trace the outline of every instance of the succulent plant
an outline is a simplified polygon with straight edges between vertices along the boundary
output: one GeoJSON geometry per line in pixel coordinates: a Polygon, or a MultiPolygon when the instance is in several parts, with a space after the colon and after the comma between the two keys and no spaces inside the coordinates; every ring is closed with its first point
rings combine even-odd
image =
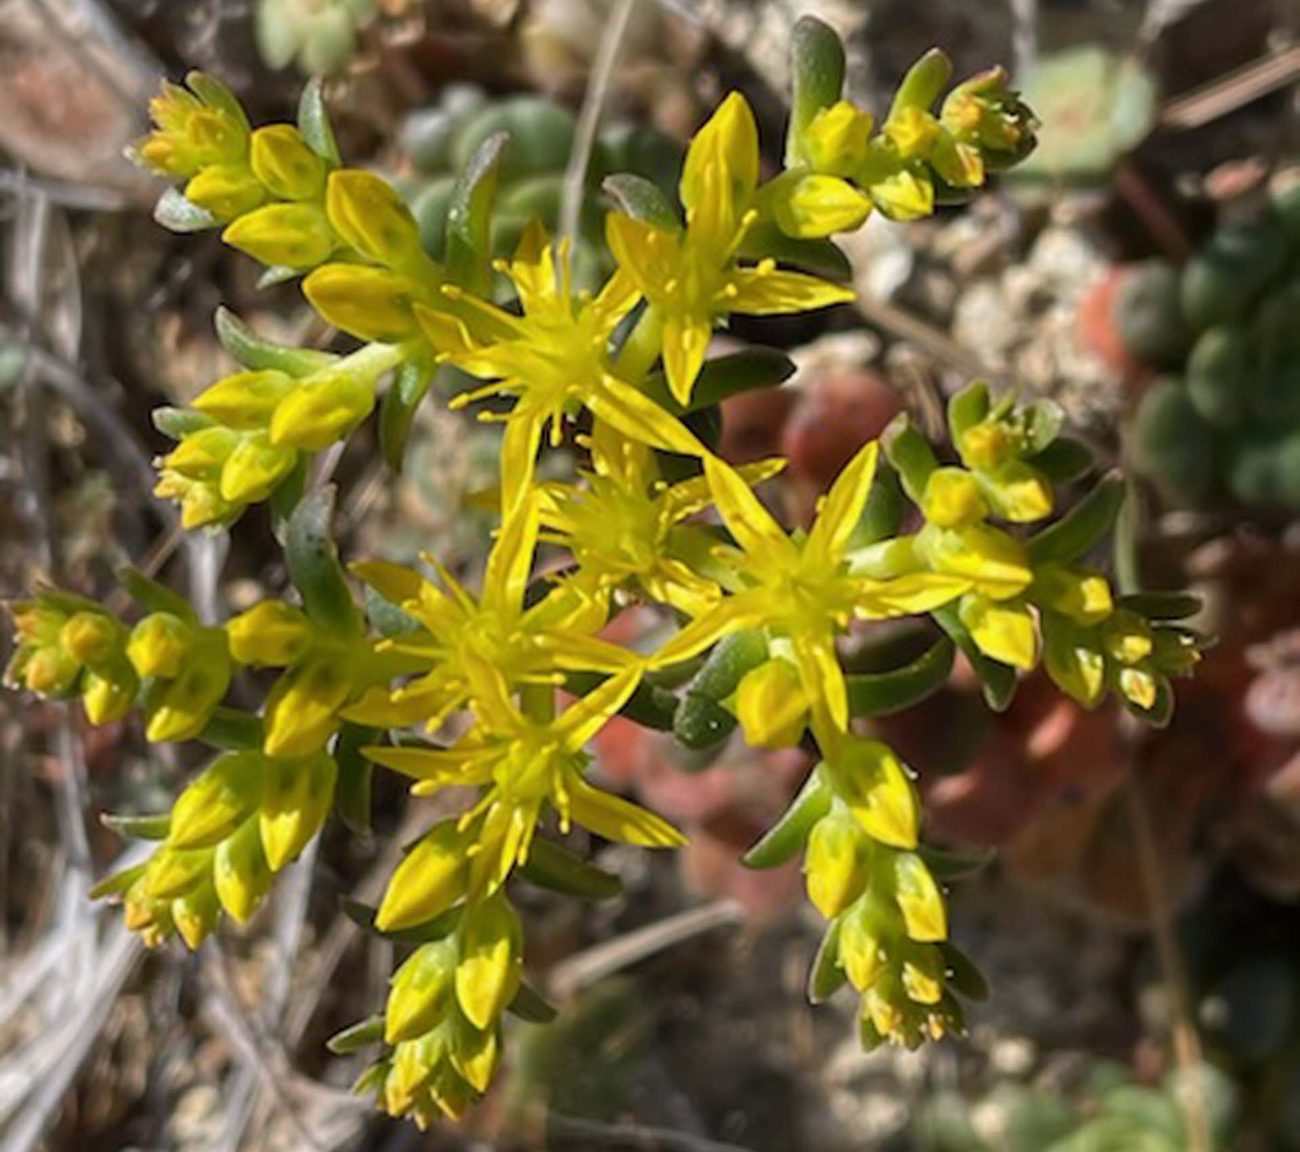
{"type": "MultiPolygon", "coordinates": [[[[984,1099],[973,1103],[952,1092],[938,1094],[919,1112],[914,1128],[920,1145],[936,1152],[1067,1152],[1182,1152],[1188,1145],[1183,1101],[1189,1076],[1175,1070],[1157,1088],[1140,1085],[1122,1066],[1097,1064],[1076,1101],[1053,1089],[1007,1084],[998,1085],[984,1099]]],[[[1231,1148],[1237,1121],[1237,1089],[1227,1077],[1208,1065],[1197,1070],[1198,1088],[1206,1107],[1214,1150],[1221,1152],[1231,1148]]]]}
{"type": "Polygon", "coordinates": [[[1036,152],[1017,168],[1016,179],[1021,182],[1050,183],[1098,183],[1106,178],[1119,158],[1145,136],[1154,122],[1156,91],[1154,81],[1139,63],[1093,43],[1043,57],[1023,75],[1024,99],[1034,108],[1045,129],[1036,152]]]}
{"type": "Polygon", "coordinates": [[[326,74],[340,71],[357,51],[359,30],[376,16],[378,9],[376,0],[259,0],[255,13],[254,29],[258,52],[264,62],[273,69],[282,69],[295,62],[302,71],[311,74],[326,74]]]}
{"type": "MultiPolygon", "coordinates": [[[[487,139],[500,132],[508,133],[510,140],[501,161],[492,239],[493,252],[500,257],[514,250],[529,220],[538,218],[553,232],[558,224],[566,167],[574,144],[575,118],[567,108],[546,98],[529,94],[493,98],[471,84],[449,85],[438,104],[411,113],[399,133],[399,146],[414,172],[401,183],[429,253],[436,257],[442,253],[456,176],[487,139]]],[[[677,143],[655,130],[614,124],[600,132],[589,169],[580,213],[574,272],[577,280],[595,282],[609,270],[601,236],[602,209],[597,196],[601,180],[611,172],[627,172],[651,181],[667,193],[676,185],[683,154],[677,143]]]]}
{"type": "Polygon", "coordinates": [[[1129,354],[1148,366],[1170,372],[1145,393],[1130,432],[1134,462],[1173,504],[1200,506],[1227,499],[1249,508],[1269,512],[1300,511],[1300,328],[1294,321],[1300,306],[1300,280],[1293,261],[1300,252],[1300,195],[1294,190],[1280,194],[1257,214],[1222,225],[1180,273],[1169,264],[1154,260],[1130,269],[1114,303],[1114,321],[1129,354]]]}

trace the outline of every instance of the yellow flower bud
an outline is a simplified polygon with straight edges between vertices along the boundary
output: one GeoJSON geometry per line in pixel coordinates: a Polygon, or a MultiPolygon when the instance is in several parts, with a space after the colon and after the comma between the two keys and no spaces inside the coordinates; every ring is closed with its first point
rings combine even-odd
{"type": "Polygon", "coordinates": [[[499,891],[490,897],[466,909],[460,930],[462,957],[455,974],[456,998],[467,1019],[479,1030],[487,1029],[496,1022],[517,992],[521,976],[522,927],[517,913],[503,893],[499,891]]]}
{"type": "Polygon", "coordinates": [[[1094,707],[1104,695],[1106,684],[1106,662],[1101,652],[1088,645],[1080,635],[1071,628],[1054,625],[1045,630],[1043,659],[1045,668],[1055,684],[1069,696],[1087,708],[1094,707]]]}
{"type": "Polygon", "coordinates": [[[365,420],[375,405],[375,381],[360,375],[344,372],[322,374],[290,393],[275,410],[270,427],[270,443],[281,449],[299,449],[310,452],[319,451],[343,439],[365,420]]]}
{"type": "Polygon", "coordinates": [[[272,876],[263,851],[256,819],[249,819],[215,849],[213,864],[213,879],[217,895],[224,910],[239,923],[245,922],[254,912],[270,888],[272,876]]]}
{"type": "Polygon", "coordinates": [[[1007,599],[1020,594],[1030,585],[1033,575],[1023,545],[1006,533],[987,524],[977,523],[958,530],[943,529],[936,525],[927,525],[916,537],[916,552],[931,568],[939,572],[969,577],[983,595],[991,599],[1007,599]]]}
{"type": "Polygon", "coordinates": [[[297,857],[320,829],[332,805],[337,772],[335,761],[323,752],[306,760],[266,761],[267,785],[259,812],[260,832],[265,855],[272,872],[277,872],[297,857]]]}
{"type": "Polygon", "coordinates": [[[217,475],[229,455],[239,443],[239,435],[229,428],[213,426],[186,435],[170,453],[162,459],[161,464],[165,471],[196,480],[210,480],[217,475]]]}
{"type": "Polygon", "coordinates": [[[418,226],[410,211],[392,186],[379,176],[366,171],[346,169],[331,173],[327,182],[326,209],[331,225],[342,240],[361,255],[382,265],[397,267],[413,262],[423,256],[418,226]]]}
{"type": "Polygon", "coordinates": [[[71,616],[63,626],[60,633],[59,642],[64,651],[79,664],[93,666],[105,663],[121,651],[123,628],[104,612],[80,611],[71,616]]]}
{"type": "Polygon", "coordinates": [[[1017,438],[1013,430],[1001,421],[987,420],[968,428],[959,439],[958,450],[964,463],[969,467],[983,472],[992,473],[1012,460],[1018,448],[1017,438]]]}
{"type": "Polygon", "coordinates": [[[188,892],[173,901],[171,907],[171,917],[178,933],[191,951],[197,950],[203,942],[215,929],[219,920],[221,908],[213,883],[199,883],[188,892]]]}
{"type": "Polygon", "coordinates": [[[933,115],[917,107],[907,107],[896,111],[884,125],[883,132],[896,149],[899,156],[907,160],[928,158],[940,133],[940,125],[933,115]]]}
{"type": "Polygon", "coordinates": [[[895,221],[908,221],[930,216],[934,209],[934,190],[932,182],[924,176],[903,168],[870,180],[860,178],[874,204],[888,218],[895,221]]]}
{"type": "Polygon", "coordinates": [[[904,920],[908,936],[916,942],[940,942],[947,938],[946,910],[942,895],[930,871],[920,856],[910,852],[897,853],[894,859],[895,898],[904,920]]]}
{"type": "Polygon", "coordinates": [[[265,712],[265,732],[264,750],[269,757],[290,758],[309,755],[324,746],[340,722],[338,713],[347,701],[352,688],[352,671],[345,654],[333,651],[324,651],[311,656],[282,675],[269,694],[265,712]]]}
{"type": "Polygon", "coordinates": [[[384,1016],[384,1041],[391,1045],[413,1040],[437,1027],[443,1020],[452,1004],[452,994],[457,962],[457,949],[453,940],[448,938],[419,946],[392,976],[384,1016]]]}
{"type": "Polygon", "coordinates": [[[844,803],[863,832],[880,843],[897,848],[914,848],[917,842],[919,823],[919,807],[914,787],[902,763],[887,745],[879,741],[847,737],[831,751],[823,770],[835,793],[844,803]]]}
{"type": "Polygon", "coordinates": [[[847,811],[834,811],[816,823],[809,836],[804,867],[809,898],[825,918],[832,919],[849,907],[862,894],[868,878],[865,836],[847,811]]]}
{"type": "Polygon", "coordinates": [[[99,670],[87,670],[81,683],[82,701],[86,715],[91,724],[97,726],[121,719],[134,707],[139,686],[135,673],[127,662],[123,659],[99,670]]]}
{"type": "Polygon", "coordinates": [[[210,213],[219,220],[230,221],[259,206],[266,199],[266,192],[245,165],[237,163],[206,166],[190,179],[185,187],[184,194],[187,200],[210,213]]]}
{"type": "Polygon", "coordinates": [[[453,905],[464,896],[468,869],[468,839],[453,819],[438,824],[416,844],[394,871],[376,917],[376,927],[381,931],[393,931],[429,921],[453,905]]]}
{"type": "Polygon", "coordinates": [[[218,757],[182,792],[175,802],[167,842],[173,849],[184,850],[212,847],[232,834],[258,807],[266,790],[268,770],[264,757],[255,752],[235,752],[218,757]]]}
{"type": "Polygon", "coordinates": [[[819,111],[808,126],[802,141],[803,152],[811,168],[816,172],[839,176],[847,176],[864,162],[873,125],[872,117],[849,102],[842,100],[819,111]]]}
{"type": "Polygon", "coordinates": [[[126,647],[126,655],[136,672],[143,677],[171,679],[178,675],[191,650],[193,629],[191,625],[170,613],[159,612],[150,614],[138,623],[132,631],[126,647]]]}
{"type": "Polygon", "coordinates": [[[915,1003],[926,1005],[938,1004],[943,997],[945,988],[943,956],[939,949],[931,945],[919,945],[913,944],[904,948],[904,957],[902,969],[902,983],[908,998],[915,1003]]]}
{"type": "Polygon", "coordinates": [[[472,1089],[479,1093],[487,1092],[500,1058],[500,1039],[498,1026],[480,1030],[474,1027],[467,1021],[459,1020],[453,1032],[449,1055],[454,1068],[472,1089]]]}
{"type": "Polygon", "coordinates": [[[1107,620],[1102,629],[1102,636],[1105,649],[1108,655],[1122,665],[1132,666],[1146,659],[1154,651],[1154,637],[1150,623],[1133,612],[1122,610],[1116,612],[1107,620]]]}
{"type": "Polygon", "coordinates": [[[251,135],[249,160],[254,175],[278,199],[296,201],[316,200],[324,190],[326,172],[325,162],[306,143],[297,129],[287,124],[277,124],[257,129],[251,135]]]}
{"type": "Polygon", "coordinates": [[[1036,666],[1038,656],[1038,634],[1034,616],[1030,609],[1022,604],[995,601],[977,594],[968,594],[959,604],[959,616],[982,653],[991,658],[1021,669],[1029,670],[1036,666]]]}
{"type": "Polygon", "coordinates": [[[868,896],[860,900],[845,913],[840,923],[838,942],[839,962],[852,986],[859,992],[866,992],[887,968],[887,957],[882,939],[882,919],[874,901],[868,896]]]}
{"type": "Polygon", "coordinates": [[[984,477],[988,494],[998,514],[1013,523],[1031,523],[1045,518],[1051,514],[1054,504],[1052,486],[1045,476],[1024,461],[1011,460],[984,477]]]}
{"type": "Polygon", "coordinates": [[[21,675],[22,681],[29,690],[43,697],[61,697],[71,692],[81,671],[80,664],[60,649],[53,647],[46,647],[34,651],[20,665],[16,658],[14,676],[21,675]]]}
{"type": "Polygon", "coordinates": [[[204,849],[192,851],[179,851],[165,844],[151,858],[141,881],[143,893],[153,900],[171,900],[181,896],[211,875],[214,857],[213,849],[204,849]]]}
{"type": "Polygon", "coordinates": [[[209,480],[195,479],[164,469],[154,490],[156,496],[180,502],[182,513],[182,525],[187,531],[225,521],[237,510],[221,498],[216,484],[209,480]]]}
{"type": "Polygon", "coordinates": [[[922,503],[925,519],[944,528],[960,528],[986,518],[988,507],[981,492],[978,480],[970,472],[954,467],[941,467],[932,472],[927,481],[922,503]]]}
{"type": "Polygon", "coordinates": [[[934,142],[930,157],[930,162],[937,174],[946,182],[956,188],[977,188],[985,182],[985,165],[977,148],[956,139],[945,129],[940,132],[934,142]]]}
{"type": "Polygon", "coordinates": [[[328,259],[336,242],[323,212],[316,204],[278,203],[261,206],[240,216],[227,226],[222,235],[223,242],[264,264],[300,269],[315,267],[328,259]]]}
{"type": "Polygon", "coordinates": [[[211,385],[193,401],[193,408],[215,420],[226,429],[251,430],[266,427],[275,408],[283,398],[297,386],[293,378],[284,373],[276,371],[251,371],[232,374],[211,385]]]}
{"type": "Polygon", "coordinates": [[[150,742],[182,741],[194,738],[202,731],[225,693],[230,681],[231,664],[223,632],[215,627],[195,631],[192,654],[176,678],[159,686],[149,700],[146,736],[150,742]]]}
{"type": "Polygon", "coordinates": [[[870,198],[845,180],[829,175],[792,173],[773,183],[771,205],[773,216],[779,228],[788,236],[799,238],[823,238],[838,232],[852,231],[861,226],[871,212],[873,205],[870,198]]]}
{"type": "Polygon", "coordinates": [[[1103,575],[1091,572],[1075,572],[1056,564],[1050,564],[1037,569],[1032,592],[1036,603],[1066,616],[1077,623],[1087,625],[1097,623],[1110,615],[1114,605],[1109,583],[1103,575]]]}
{"type": "Polygon", "coordinates": [[[337,263],[320,266],[308,275],[302,285],[303,291],[312,305],[328,323],[363,340],[396,343],[416,335],[419,329],[412,311],[413,303],[423,295],[419,285],[406,277],[380,269],[337,263]]]}
{"type": "Polygon", "coordinates": [[[254,667],[286,667],[298,661],[306,652],[311,643],[313,632],[311,624],[300,609],[279,601],[263,601],[228,621],[225,626],[231,655],[237,663],[254,667]]]}
{"type": "Polygon", "coordinates": [[[263,432],[253,432],[245,435],[226,461],[221,471],[220,488],[222,499],[232,504],[251,504],[265,500],[296,465],[299,455],[295,448],[273,445],[268,434],[263,432]]]}
{"type": "Polygon", "coordinates": [[[1149,670],[1130,667],[1124,669],[1119,673],[1118,682],[1119,689],[1124,698],[1143,711],[1149,711],[1154,707],[1158,696],[1158,680],[1149,670]]]}
{"type": "Polygon", "coordinates": [[[736,712],[748,743],[756,747],[787,747],[797,743],[805,725],[810,704],[797,669],[786,660],[774,658],[745,674],[736,692],[736,712]]]}

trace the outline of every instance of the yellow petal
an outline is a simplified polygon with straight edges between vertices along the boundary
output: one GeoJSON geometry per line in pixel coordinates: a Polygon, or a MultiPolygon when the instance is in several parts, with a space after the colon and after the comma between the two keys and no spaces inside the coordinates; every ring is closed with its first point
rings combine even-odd
{"type": "Polygon", "coordinates": [[[769,259],[752,268],[738,268],[728,276],[728,288],[720,304],[731,312],[762,315],[804,312],[854,300],[854,290],[806,274],[777,270],[774,261],[769,259]]]}
{"type": "Polygon", "coordinates": [[[712,333],[711,318],[687,314],[667,316],[664,323],[662,356],[669,389],[676,400],[684,406],[689,403],[695,382],[703,365],[712,333]]]}
{"type": "Polygon", "coordinates": [[[569,784],[569,809],[573,820],[606,839],[652,848],[673,848],[686,844],[686,838],[662,818],[643,808],[612,794],[594,788],[577,777],[569,784]]]}
{"type": "Polygon", "coordinates": [[[761,503],[748,484],[732,467],[717,457],[705,457],[705,473],[719,512],[739,546],[752,558],[767,566],[794,565],[799,551],[784,531],[761,503]]]}
{"type": "Polygon", "coordinates": [[[754,115],[748,103],[740,93],[732,92],[721,103],[708,121],[697,131],[689,146],[680,183],[680,198],[686,208],[693,211],[704,198],[706,174],[712,171],[722,171],[727,177],[726,194],[735,201],[746,201],[757,187],[759,172],[758,132],[754,115]]]}
{"type": "Polygon", "coordinates": [[[838,563],[852,533],[862,515],[869,494],[877,463],[878,447],[876,441],[869,441],[854,457],[839,475],[819,507],[816,521],[809,535],[805,548],[815,549],[828,565],[838,563]]]}
{"type": "Polygon", "coordinates": [[[589,395],[586,402],[593,415],[632,440],[666,451],[702,457],[708,451],[689,429],[662,407],[627,383],[607,374],[602,379],[600,386],[589,395]]]}

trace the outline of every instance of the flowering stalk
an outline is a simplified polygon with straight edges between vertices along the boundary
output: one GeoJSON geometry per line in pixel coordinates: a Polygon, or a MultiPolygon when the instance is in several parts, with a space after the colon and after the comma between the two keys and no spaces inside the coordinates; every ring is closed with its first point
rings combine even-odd
{"type": "Polygon", "coordinates": [[[733,468],[714,455],[707,430],[726,396],[782,382],[794,367],[775,349],[709,358],[711,334],[734,315],[799,313],[851,300],[830,235],[859,227],[873,210],[907,220],[969,193],[1033,148],[1034,119],[997,69],[944,92],[951,68],[938,52],[916,64],[882,124],[842,98],[844,51],[827,27],[806,19],[795,28],[795,94],[783,170],[762,181],[757,123],[743,95],[729,94],[690,143],[675,203],[638,177],[612,176],[606,234],[618,270],[593,294],[573,288],[568,251],[533,224],[509,262],[489,260],[492,197],[506,139],[486,139],[452,194],[443,251],[424,252],[411,214],[379,175],[342,167],[317,86],[307,88],[297,124],[251,129],[234,96],[209,76],[166,87],[152,108],[157,129],[136,150],[143,164],[184,184],[162,196],[158,219],[182,231],[221,225],[225,241],[268,265],[270,280],[297,277],[320,318],[363,343],[347,356],[270,344],[221,312],[217,333],[242,370],[157,421],[179,443],[161,462],[160,494],[180,501],[186,527],[228,528],[249,504],[272,502],[295,598],[262,602],[216,629],[158,584],[127,578],[143,617],[133,626],[84,599],[48,590],[15,607],[18,643],[7,681],[47,697],[80,697],[95,724],[144,708],[149,740],[203,740],[222,751],[163,815],[118,819],[122,830],[159,841],[149,861],[102,884],[150,944],[177,935],[196,948],[222,915],[251,917],[280,869],[304,850],[333,809],[351,826],[366,825],[368,776],[375,764],[410,778],[414,795],[453,793],[464,802],[407,849],[367,927],[413,949],[394,975],[384,1014],[336,1037],[335,1050],[383,1046],[361,1084],[391,1114],[458,1116],[486,1091],[500,1057],[505,1012],[541,1019],[549,1010],[522,980],[523,930],[510,893],[521,882],[599,898],[618,885],[546,832],[547,822],[647,848],[675,848],[684,838],[659,816],[592,783],[587,747],[615,715],[673,732],[690,748],[709,749],[738,727],[754,746],[813,746],[821,759],[797,800],[746,860],[761,868],[804,853],[809,895],[829,923],[810,986],[816,1000],[848,982],[860,996],[863,1042],[914,1044],[963,1027],[959,997],[980,994],[978,974],[948,938],[947,915],[910,771],[860,723],[937,691],[960,649],[979,675],[991,706],[1005,708],[1020,675],[1038,667],[1087,708],[1113,690],[1136,715],[1163,724],[1173,702],[1168,678],[1191,671],[1200,640],[1179,622],[1190,610],[1183,596],[1114,597],[1105,574],[1085,561],[1113,523],[1121,490],[1109,479],[1060,516],[1061,484],[1092,467],[1048,401],[1022,408],[977,383],[953,399],[948,417],[958,463],[945,464],[905,418],[855,455],[826,495],[809,530],[788,531],[755,494],[783,461],[733,468]],[[451,403],[504,423],[499,528],[477,591],[428,555],[414,568],[373,560],[341,566],[331,536],[331,492],[302,492],[309,458],[352,434],[377,406],[385,458],[400,467],[406,428],[443,362],[480,380],[451,403]],[[900,615],[927,619],[935,643],[919,660],[889,672],[846,674],[837,647],[846,632],[900,615]],[[655,653],[633,652],[601,636],[613,616],[631,602],[672,608],[681,627],[655,653]],[[280,670],[255,715],[222,707],[230,677],[244,667],[280,670]],[[585,461],[573,480],[539,483],[536,458],[571,430],[585,461]],[[920,512],[921,528],[903,535],[893,476],[920,512]],[[568,566],[537,576],[538,544],[565,551],[568,566]]]}

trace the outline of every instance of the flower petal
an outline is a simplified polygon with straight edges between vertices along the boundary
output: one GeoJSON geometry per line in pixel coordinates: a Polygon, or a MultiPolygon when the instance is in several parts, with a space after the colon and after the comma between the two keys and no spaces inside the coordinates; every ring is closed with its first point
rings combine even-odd
{"type": "Polygon", "coordinates": [[[571,752],[581,751],[623,705],[635,690],[642,676],[643,666],[639,663],[621,671],[610,677],[565,710],[553,726],[553,730],[571,752]]]}
{"type": "Polygon", "coordinates": [[[801,312],[852,301],[855,297],[854,290],[806,274],[777,270],[773,261],[766,260],[752,268],[738,268],[730,274],[721,305],[731,312],[757,315],[801,312]]]}
{"type": "Polygon", "coordinates": [[[687,427],[658,404],[625,382],[607,373],[587,399],[587,406],[594,415],[626,437],[662,450],[694,456],[704,456],[708,451],[687,427]]]}
{"type": "Polygon", "coordinates": [[[862,515],[874,477],[879,447],[875,441],[869,441],[841,472],[820,505],[815,523],[809,535],[806,549],[815,549],[828,565],[838,564],[847,545],[849,538],[862,515]]]}
{"type": "Polygon", "coordinates": [[[574,778],[569,784],[569,811],[573,820],[606,839],[651,848],[674,848],[686,844],[686,838],[670,824],[650,811],[612,794],[593,787],[580,778],[574,778]]]}
{"type": "Polygon", "coordinates": [[[663,328],[662,353],[665,372],[670,391],[679,404],[685,406],[689,403],[695,382],[703,366],[712,334],[712,321],[706,316],[687,314],[671,314],[666,316],[663,328]]]}
{"type": "Polygon", "coordinates": [[[483,611],[501,618],[513,617],[521,611],[535,550],[539,525],[539,508],[536,500],[526,499],[517,503],[503,521],[490,553],[485,570],[480,601],[483,611]]]}
{"type": "Polygon", "coordinates": [[[748,484],[737,471],[717,457],[709,456],[705,458],[705,473],[717,507],[726,525],[739,545],[751,558],[760,559],[770,564],[793,564],[798,556],[796,547],[763,505],[748,484]]]}

